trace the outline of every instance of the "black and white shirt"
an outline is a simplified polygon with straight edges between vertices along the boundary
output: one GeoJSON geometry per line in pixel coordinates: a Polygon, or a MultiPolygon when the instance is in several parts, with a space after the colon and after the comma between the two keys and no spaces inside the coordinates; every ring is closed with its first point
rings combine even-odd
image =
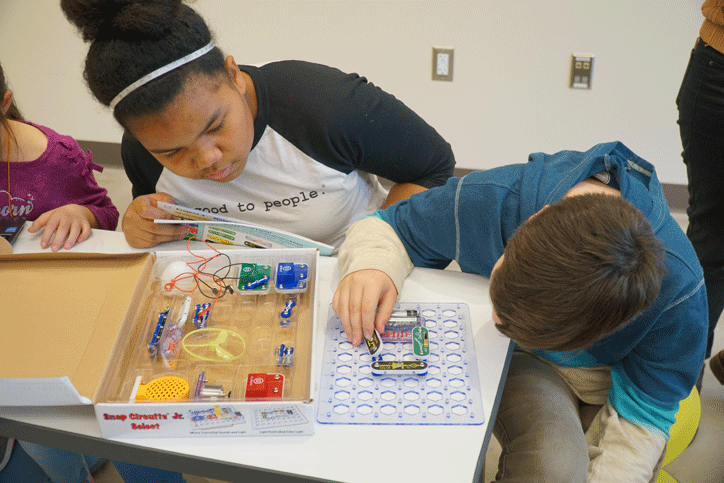
{"type": "Polygon", "coordinates": [[[285,230],[337,247],[342,243],[347,228],[358,219],[377,210],[388,195],[377,179],[378,175],[396,183],[413,183],[429,188],[441,185],[452,175],[455,162],[450,145],[429,125],[400,101],[356,74],[346,74],[334,68],[300,61],[282,61],[259,66],[238,66],[252,78],[256,90],[258,110],[254,125],[255,138],[245,169],[237,179],[224,183],[179,177],[166,169],[128,133],[123,136],[122,153],[125,170],[132,183],[134,197],[157,192],[170,193],[179,204],[285,230]]]}

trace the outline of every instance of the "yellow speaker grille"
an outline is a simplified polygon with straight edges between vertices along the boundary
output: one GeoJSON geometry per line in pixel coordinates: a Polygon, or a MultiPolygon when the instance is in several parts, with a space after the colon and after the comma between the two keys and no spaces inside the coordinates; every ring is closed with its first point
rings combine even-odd
{"type": "Polygon", "coordinates": [[[176,376],[166,376],[155,379],[146,385],[140,384],[136,398],[140,400],[157,400],[184,399],[189,397],[190,387],[186,380],[176,376]]]}

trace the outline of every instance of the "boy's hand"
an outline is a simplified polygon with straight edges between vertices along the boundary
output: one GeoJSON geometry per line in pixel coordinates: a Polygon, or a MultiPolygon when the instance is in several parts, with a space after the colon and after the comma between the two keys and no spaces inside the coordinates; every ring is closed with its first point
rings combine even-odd
{"type": "Polygon", "coordinates": [[[47,248],[52,241],[51,251],[56,252],[61,248],[70,249],[77,243],[83,242],[90,236],[92,227],[97,227],[97,221],[91,211],[86,207],[75,204],[68,204],[44,213],[37,218],[27,230],[31,233],[35,233],[44,228],[40,242],[41,248],[47,248]]]}
{"type": "Polygon", "coordinates": [[[140,196],[134,199],[128,207],[122,219],[122,229],[128,244],[136,248],[144,248],[151,247],[163,242],[184,239],[187,229],[180,225],[154,223],[154,219],[172,219],[173,216],[157,207],[157,201],[172,203],[176,202],[171,195],[164,193],[155,193],[153,194],[140,196]]]}
{"type": "Polygon", "coordinates": [[[356,346],[362,342],[362,337],[368,338],[372,337],[374,327],[382,334],[385,329],[385,325],[389,319],[397,299],[397,289],[391,278],[380,270],[366,269],[349,273],[339,284],[333,298],[333,308],[343,324],[349,341],[356,346]]]}

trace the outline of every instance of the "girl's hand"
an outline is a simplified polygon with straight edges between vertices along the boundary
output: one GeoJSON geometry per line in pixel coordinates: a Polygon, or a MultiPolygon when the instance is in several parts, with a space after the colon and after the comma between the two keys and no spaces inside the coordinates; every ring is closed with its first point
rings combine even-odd
{"type": "Polygon", "coordinates": [[[157,201],[175,203],[174,199],[171,195],[164,193],[156,193],[148,195],[143,195],[136,198],[129,205],[122,219],[122,227],[126,240],[134,248],[146,248],[154,246],[162,242],[185,239],[187,229],[181,225],[175,224],[160,224],[154,223],[154,219],[172,219],[173,216],[157,207],[157,201]]]}
{"type": "Polygon", "coordinates": [[[97,221],[91,211],[86,207],[75,204],[68,204],[44,213],[35,220],[27,231],[35,233],[44,228],[40,242],[41,248],[47,248],[52,243],[51,249],[54,253],[61,248],[70,249],[77,243],[83,242],[90,236],[92,227],[97,227],[97,221]]]}

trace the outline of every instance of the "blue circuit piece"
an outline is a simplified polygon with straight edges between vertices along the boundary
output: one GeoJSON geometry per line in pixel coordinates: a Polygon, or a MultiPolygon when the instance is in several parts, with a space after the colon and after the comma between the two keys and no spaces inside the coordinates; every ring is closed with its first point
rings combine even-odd
{"type": "Polygon", "coordinates": [[[291,317],[291,313],[292,309],[296,304],[296,302],[295,301],[290,299],[286,302],[285,307],[280,314],[280,316],[284,318],[288,318],[291,317]]]}
{"type": "Polygon", "coordinates": [[[170,307],[166,307],[163,311],[160,312],[158,321],[155,329],[152,335],[151,340],[148,345],[148,349],[151,359],[154,359],[158,352],[160,342],[160,338],[168,318],[168,315],[170,311],[170,307]]]}
{"type": "Polygon", "coordinates": [[[265,284],[269,281],[269,276],[264,276],[256,280],[244,284],[244,289],[249,290],[259,287],[265,284]]]}
{"type": "Polygon", "coordinates": [[[307,289],[308,266],[305,264],[297,264],[289,262],[278,263],[276,278],[276,287],[281,290],[307,289]]]}
{"type": "Polygon", "coordinates": [[[276,347],[274,355],[275,355],[276,362],[277,366],[281,366],[283,362],[285,348],[284,344],[279,345],[281,346],[276,347]]]}
{"type": "Polygon", "coordinates": [[[296,304],[296,302],[290,299],[285,303],[285,307],[280,313],[281,318],[279,322],[282,327],[286,327],[290,325],[291,321],[292,309],[296,304]]]}
{"type": "Polygon", "coordinates": [[[293,356],[294,348],[292,347],[285,347],[282,361],[282,365],[286,367],[289,367],[293,365],[293,356]]]}
{"type": "Polygon", "coordinates": [[[212,305],[208,302],[201,304],[197,304],[195,307],[195,312],[193,320],[194,325],[197,329],[206,328],[207,326],[207,322],[210,312],[209,307],[212,305]]]}
{"type": "Polygon", "coordinates": [[[293,363],[293,358],[294,348],[290,346],[286,347],[283,343],[275,349],[275,355],[277,366],[290,367],[293,363]]]}

